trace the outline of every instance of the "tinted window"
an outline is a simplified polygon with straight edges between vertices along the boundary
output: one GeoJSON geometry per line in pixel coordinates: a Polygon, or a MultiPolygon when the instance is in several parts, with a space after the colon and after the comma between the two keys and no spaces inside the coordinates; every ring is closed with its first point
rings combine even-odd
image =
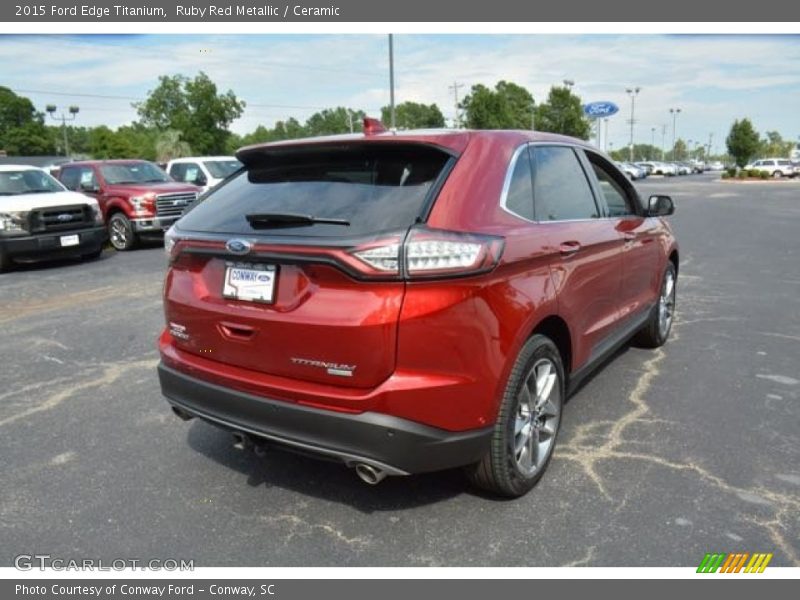
{"type": "Polygon", "coordinates": [[[70,190],[78,190],[80,179],[80,169],[73,167],[62,167],[62,171],[60,177],[62,184],[70,190]]]}
{"type": "Polygon", "coordinates": [[[102,175],[108,184],[126,184],[167,182],[172,180],[166,173],[157,166],[151,163],[142,161],[142,162],[104,164],[101,168],[102,175]]]}
{"type": "Polygon", "coordinates": [[[618,179],[608,166],[601,164],[602,160],[587,152],[587,156],[591,163],[608,208],[608,216],[613,217],[635,214],[628,194],[622,183],[618,179]]]}
{"type": "Polygon", "coordinates": [[[534,198],[536,219],[540,221],[568,220],[598,218],[599,214],[589,183],[575,153],[571,148],[563,146],[534,146],[533,150],[534,164],[534,198]]]}
{"type": "Polygon", "coordinates": [[[366,143],[335,146],[267,148],[262,155],[250,157],[244,170],[220,187],[216,188],[181,219],[180,228],[188,230],[227,233],[252,233],[260,230],[273,235],[349,236],[403,228],[413,224],[422,211],[424,201],[450,156],[432,147],[419,145],[366,143]],[[350,222],[349,226],[326,224],[303,225],[253,230],[245,216],[258,213],[299,214],[321,218],[342,219],[350,222]]]}
{"type": "Polygon", "coordinates": [[[509,184],[505,201],[505,205],[508,210],[520,216],[529,220],[534,220],[533,205],[532,172],[527,148],[523,148],[519,153],[516,160],[509,184]]]}
{"type": "Polygon", "coordinates": [[[63,186],[56,180],[48,174],[39,170],[26,169],[15,171],[0,171],[0,196],[6,196],[24,194],[59,192],[65,191],[63,186]]]}
{"type": "Polygon", "coordinates": [[[175,180],[180,182],[184,182],[185,180],[186,165],[182,163],[175,163],[169,167],[169,175],[175,180]]]}
{"type": "Polygon", "coordinates": [[[237,160],[233,159],[234,160],[214,161],[204,161],[204,165],[213,178],[224,179],[241,168],[242,164],[237,160]]]}

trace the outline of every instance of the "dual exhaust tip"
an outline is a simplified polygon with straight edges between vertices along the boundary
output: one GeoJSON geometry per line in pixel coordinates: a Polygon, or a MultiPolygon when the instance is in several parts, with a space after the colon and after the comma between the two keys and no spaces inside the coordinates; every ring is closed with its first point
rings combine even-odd
{"type": "MultiPolygon", "coordinates": [[[[383,470],[366,463],[357,463],[354,468],[357,475],[362,481],[369,485],[373,486],[378,484],[388,476],[387,472],[383,470]]],[[[264,456],[266,453],[266,446],[255,441],[246,433],[237,431],[233,432],[234,444],[234,448],[241,450],[246,450],[253,449],[257,456],[264,456]]]]}

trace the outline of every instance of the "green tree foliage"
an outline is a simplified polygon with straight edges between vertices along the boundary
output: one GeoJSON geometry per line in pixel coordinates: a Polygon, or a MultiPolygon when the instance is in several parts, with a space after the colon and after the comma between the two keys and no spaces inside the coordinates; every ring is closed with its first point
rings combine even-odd
{"type": "MultiPolygon", "coordinates": [[[[395,106],[396,126],[399,129],[409,129],[442,128],[445,126],[445,119],[439,107],[435,104],[426,105],[421,103],[406,101],[395,106]]],[[[391,110],[389,106],[384,106],[381,110],[381,120],[388,127],[391,121],[391,110]]]]}
{"type": "Polygon", "coordinates": [[[154,127],[160,131],[173,130],[180,132],[181,139],[190,145],[195,152],[202,154],[218,154],[225,151],[227,139],[230,135],[228,128],[233,121],[242,115],[246,103],[239,100],[231,90],[219,95],[215,84],[205,73],[200,72],[193,80],[181,75],[159,77],[159,84],[157,88],[149,92],[145,102],[134,104],[144,125],[154,127]]]}
{"type": "Polygon", "coordinates": [[[323,110],[314,114],[306,121],[304,129],[306,134],[310,136],[317,136],[347,133],[351,132],[351,125],[354,132],[360,132],[362,119],[365,117],[363,111],[353,111],[344,107],[335,107],[337,108],[323,110]]]}
{"type": "Polygon", "coordinates": [[[42,113],[37,112],[33,104],[28,98],[19,96],[7,87],[0,87],[0,149],[4,150],[11,155],[34,155],[51,154],[55,152],[55,144],[50,132],[44,124],[44,117],[42,113]]]}
{"type": "Polygon", "coordinates": [[[688,157],[688,150],[686,142],[682,139],[678,138],[675,143],[669,154],[669,159],[675,161],[685,161],[688,157]]]}
{"type": "Polygon", "coordinates": [[[533,109],[533,97],[527,89],[511,82],[499,81],[493,90],[481,84],[473,85],[470,92],[461,102],[460,107],[464,112],[467,127],[478,129],[530,129],[533,109]]]}
{"type": "Polygon", "coordinates": [[[580,97],[572,93],[569,88],[562,86],[552,86],[546,102],[536,106],[536,119],[535,126],[537,130],[561,134],[587,140],[591,134],[591,125],[589,120],[585,117],[580,97]]]}
{"type": "Polygon", "coordinates": [[[746,118],[740,120],[735,120],[726,139],[726,144],[728,152],[734,159],[737,166],[742,167],[747,164],[750,160],[756,156],[760,148],[759,134],[754,128],[750,120],[746,118]]]}
{"type": "Polygon", "coordinates": [[[794,146],[794,142],[784,140],[780,133],[776,131],[767,131],[764,138],[761,142],[760,155],[767,157],[788,157],[794,146]]]}
{"type": "Polygon", "coordinates": [[[192,150],[188,143],[181,139],[181,134],[176,130],[168,129],[160,133],[155,143],[156,159],[159,162],[167,162],[173,159],[192,155],[192,150]]]}

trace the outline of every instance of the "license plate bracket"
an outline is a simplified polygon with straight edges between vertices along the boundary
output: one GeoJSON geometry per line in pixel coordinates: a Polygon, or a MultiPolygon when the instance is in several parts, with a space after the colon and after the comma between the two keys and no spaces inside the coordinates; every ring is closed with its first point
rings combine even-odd
{"type": "Polygon", "coordinates": [[[277,265],[252,263],[226,262],[222,294],[224,298],[267,304],[273,304],[277,280],[277,265]]]}

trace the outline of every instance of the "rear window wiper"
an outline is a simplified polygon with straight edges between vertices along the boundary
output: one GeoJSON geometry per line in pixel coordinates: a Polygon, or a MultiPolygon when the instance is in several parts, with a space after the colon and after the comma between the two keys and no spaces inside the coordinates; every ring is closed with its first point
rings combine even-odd
{"type": "Polygon", "coordinates": [[[257,213],[244,215],[250,225],[255,228],[308,225],[319,224],[329,224],[346,226],[350,226],[350,222],[346,220],[333,218],[317,217],[310,215],[287,213],[257,213]]]}

